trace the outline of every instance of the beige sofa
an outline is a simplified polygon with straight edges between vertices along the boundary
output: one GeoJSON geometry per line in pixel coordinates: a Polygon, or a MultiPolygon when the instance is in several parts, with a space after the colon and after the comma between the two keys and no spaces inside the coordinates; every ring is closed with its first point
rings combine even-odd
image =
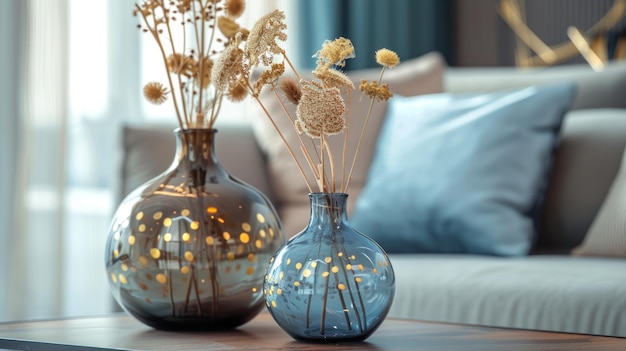
{"type": "MultiPolygon", "coordinates": [[[[588,256],[573,256],[570,252],[584,241],[593,222],[600,215],[605,222],[626,217],[626,207],[622,213],[609,209],[620,205],[620,167],[626,144],[626,64],[614,64],[599,74],[582,65],[523,71],[512,68],[446,68],[435,54],[427,64],[414,62],[411,69],[420,70],[422,82],[429,80],[430,88],[411,86],[410,75],[400,69],[394,79],[405,78],[403,90],[413,89],[415,94],[444,90],[452,92],[485,91],[562,81],[574,81],[578,87],[578,95],[563,124],[561,142],[556,152],[540,221],[537,241],[530,255],[510,258],[478,255],[424,254],[390,254],[397,280],[397,291],[389,316],[421,320],[626,337],[626,258],[603,255],[601,238],[592,242],[602,247],[588,256]]],[[[263,126],[254,123],[250,125],[220,125],[217,140],[217,152],[221,163],[230,173],[263,191],[275,202],[289,237],[303,227],[308,218],[308,201],[305,188],[296,181],[286,185],[284,177],[290,166],[282,161],[281,148],[270,143],[263,126]]],[[[126,126],[123,133],[123,160],[121,168],[121,196],[170,165],[174,147],[173,126],[141,126],[126,126]]],[[[379,122],[374,123],[374,131],[362,155],[365,160],[358,171],[349,197],[356,198],[366,180],[368,160],[373,151],[379,122]]],[[[614,248],[626,242],[626,226],[619,229],[607,246],[614,248]]],[[[383,107],[378,114],[384,115],[383,107]]]]}

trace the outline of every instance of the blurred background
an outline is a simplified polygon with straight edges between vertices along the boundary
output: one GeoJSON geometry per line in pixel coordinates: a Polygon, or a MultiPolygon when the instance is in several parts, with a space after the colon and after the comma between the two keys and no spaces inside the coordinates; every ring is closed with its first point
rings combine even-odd
{"type": "MultiPolygon", "coordinates": [[[[0,0],[0,268],[0,321],[107,313],[114,308],[104,270],[104,246],[110,220],[119,201],[117,178],[120,155],[120,132],[123,125],[129,123],[151,123],[175,125],[172,105],[149,106],[142,97],[142,85],[163,76],[163,67],[152,39],[137,29],[138,18],[132,16],[135,2],[123,0],[0,0]]],[[[275,8],[286,11],[289,38],[284,47],[300,69],[310,67],[316,62],[311,58],[324,40],[344,36],[352,40],[356,48],[356,58],[349,63],[349,71],[374,65],[372,52],[382,46],[394,50],[405,60],[433,51],[441,52],[450,66],[516,66],[516,35],[498,13],[499,0],[262,0],[248,1],[242,25],[250,29],[255,19],[275,8]]],[[[612,0],[528,0],[523,4],[528,26],[550,46],[567,40],[566,29],[571,25],[584,29],[596,23],[613,4],[612,0]]],[[[234,105],[226,102],[217,123],[248,123],[252,112],[246,103],[234,105]]],[[[607,42],[624,35],[625,21],[621,20],[609,34],[607,42]]],[[[580,62],[583,58],[577,57],[562,63],[580,62]]]]}

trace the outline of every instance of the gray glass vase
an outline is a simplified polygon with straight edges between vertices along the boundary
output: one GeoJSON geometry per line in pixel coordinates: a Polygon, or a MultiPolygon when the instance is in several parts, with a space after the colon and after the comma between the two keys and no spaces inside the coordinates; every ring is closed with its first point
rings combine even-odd
{"type": "Polygon", "coordinates": [[[346,210],[347,193],[310,193],[311,212],[308,226],[284,245],[271,260],[265,280],[264,291],[267,306],[274,319],[287,333],[297,340],[324,342],[359,341],[366,339],[381,325],[391,306],[395,290],[395,277],[388,256],[376,242],[351,227],[347,219],[346,210]]]}
{"type": "Polygon", "coordinates": [[[106,247],[105,260],[111,291],[121,307],[140,321],[157,329],[176,330],[207,330],[233,328],[245,323],[258,314],[263,307],[262,284],[268,260],[285,241],[282,228],[274,207],[261,192],[229,175],[220,165],[216,157],[214,146],[215,129],[188,129],[175,131],[177,146],[174,161],[168,170],[136,189],[123,200],[112,221],[106,247]]]}

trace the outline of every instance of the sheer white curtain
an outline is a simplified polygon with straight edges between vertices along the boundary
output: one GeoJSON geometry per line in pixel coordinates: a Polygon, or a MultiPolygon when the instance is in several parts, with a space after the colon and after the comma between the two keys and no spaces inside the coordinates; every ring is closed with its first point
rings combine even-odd
{"type": "MultiPolygon", "coordinates": [[[[133,0],[0,0],[0,93],[0,221],[2,228],[0,236],[0,321],[107,313],[114,308],[105,275],[103,253],[109,222],[117,203],[116,192],[119,157],[119,131],[124,123],[175,123],[173,110],[165,108],[158,110],[148,109],[141,95],[141,86],[163,69],[160,61],[151,59],[150,52],[153,43],[136,28],[138,19],[132,16],[133,0]]],[[[248,1],[243,26],[251,27],[253,20],[275,8],[293,12],[290,0],[248,1]]],[[[230,116],[217,123],[246,123],[248,104],[226,106],[221,113],[230,116]]]]}

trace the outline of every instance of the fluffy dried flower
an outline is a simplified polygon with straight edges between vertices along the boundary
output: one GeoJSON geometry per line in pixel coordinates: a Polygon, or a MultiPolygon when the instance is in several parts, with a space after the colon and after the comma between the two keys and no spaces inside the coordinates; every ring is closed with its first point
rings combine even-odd
{"type": "Polygon", "coordinates": [[[220,91],[225,92],[229,90],[229,83],[238,81],[238,77],[242,72],[242,68],[241,61],[242,63],[244,53],[240,48],[235,45],[229,45],[223,52],[213,67],[211,75],[213,78],[213,84],[220,91]]]}
{"type": "Polygon", "coordinates": [[[193,67],[195,64],[193,58],[184,55],[179,53],[173,53],[168,56],[166,62],[167,69],[170,73],[175,74],[182,74],[186,76],[189,76],[193,74],[193,67]]]}
{"type": "Polygon", "coordinates": [[[324,87],[314,82],[302,80],[301,83],[303,87],[301,98],[296,110],[297,119],[296,122],[296,127],[311,137],[316,138],[320,138],[323,134],[330,135],[339,133],[344,129],[345,123],[344,117],[345,109],[345,104],[338,88],[330,87],[324,87]]]}
{"type": "Polygon", "coordinates": [[[154,104],[158,105],[164,103],[167,99],[169,91],[164,85],[159,82],[150,82],[144,86],[144,91],[143,89],[144,96],[148,101],[154,104]]]}
{"type": "Polygon", "coordinates": [[[245,9],[245,2],[242,0],[227,0],[224,6],[224,10],[227,15],[231,17],[236,18],[240,17],[243,13],[245,9]]]}
{"type": "Polygon", "coordinates": [[[333,69],[329,68],[327,69],[317,69],[312,72],[313,76],[320,80],[325,86],[330,87],[334,87],[341,88],[345,87],[351,89],[355,88],[354,84],[350,78],[344,73],[340,71],[333,69]]]}
{"type": "Polygon", "coordinates": [[[271,65],[275,55],[281,55],[283,51],[275,40],[285,41],[287,38],[285,31],[287,27],[284,22],[285,18],[284,12],[278,10],[274,10],[259,19],[252,28],[249,34],[246,42],[245,51],[250,60],[251,66],[256,67],[261,62],[267,66],[271,65]]]}
{"type": "Polygon", "coordinates": [[[335,65],[341,67],[345,67],[345,60],[349,58],[354,58],[355,56],[354,46],[350,40],[346,38],[341,37],[331,41],[328,40],[323,43],[322,47],[313,57],[318,58],[317,63],[318,69],[335,65]]]}
{"type": "Polygon", "coordinates": [[[255,82],[254,87],[254,93],[259,95],[264,85],[272,84],[277,81],[280,76],[284,73],[285,67],[283,63],[277,63],[271,65],[270,69],[264,70],[261,75],[259,79],[255,82]]]}
{"type": "Polygon", "coordinates": [[[365,80],[362,80],[359,86],[359,90],[363,92],[363,93],[371,98],[376,98],[381,101],[386,101],[392,97],[393,97],[393,93],[389,90],[388,84],[379,85],[376,81],[369,82],[365,80]]]}
{"type": "Polygon", "coordinates": [[[382,66],[392,68],[398,65],[400,61],[399,57],[394,51],[384,48],[377,51],[375,55],[377,63],[382,66]]]}
{"type": "Polygon", "coordinates": [[[231,101],[236,102],[242,101],[247,97],[248,93],[247,89],[245,87],[245,80],[244,82],[240,82],[237,84],[231,84],[229,88],[228,95],[228,97],[231,101]]]}
{"type": "Polygon", "coordinates": [[[298,84],[293,78],[288,77],[281,80],[280,88],[287,100],[296,105],[298,104],[301,98],[302,94],[302,90],[298,84]]]}

